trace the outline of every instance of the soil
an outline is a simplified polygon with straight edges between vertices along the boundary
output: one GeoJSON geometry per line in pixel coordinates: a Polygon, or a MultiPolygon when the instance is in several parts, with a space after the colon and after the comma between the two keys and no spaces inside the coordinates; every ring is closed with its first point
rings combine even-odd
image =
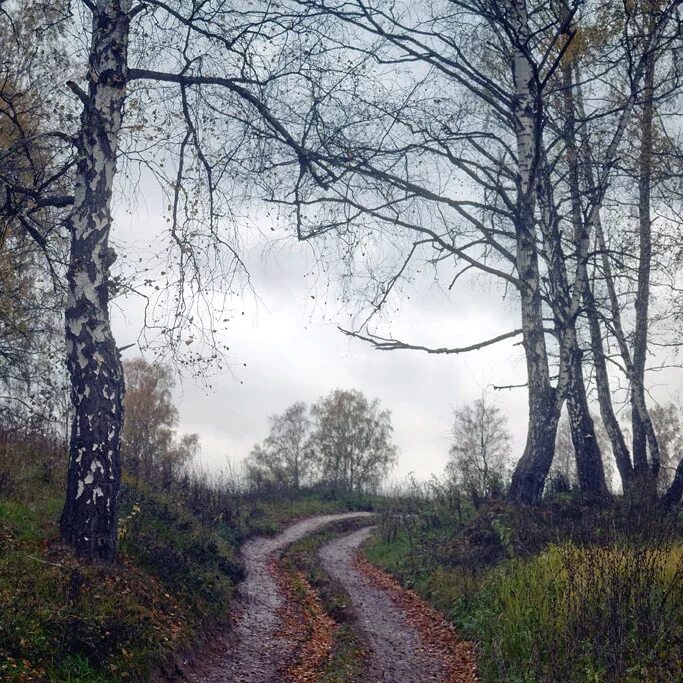
{"type": "Polygon", "coordinates": [[[231,611],[230,625],[224,633],[216,635],[183,671],[181,679],[195,683],[275,683],[281,679],[282,673],[290,662],[294,641],[281,631],[280,613],[284,600],[274,561],[289,545],[306,536],[314,533],[327,524],[337,521],[357,517],[372,517],[371,513],[358,512],[314,517],[295,523],[276,536],[256,538],[245,543],[242,549],[242,557],[246,574],[245,580],[241,583],[231,611]]]}
{"type": "MultiPolygon", "coordinates": [[[[363,683],[476,683],[477,677],[471,644],[459,641],[451,626],[414,593],[403,589],[389,576],[371,566],[358,555],[358,549],[372,532],[372,527],[368,526],[330,541],[319,549],[319,558],[326,573],[348,594],[365,653],[363,683]]],[[[372,517],[372,513],[348,513],[310,518],[294,524],[275,537],[254,539],[243,545],[242,554],[247,577],[240,586],[232,609],[229,627],[211,639],[191,663],[182,667],[181,680],[197,683],[278,683],[291,678],[292,667],[296,667],[297,629],[290,623],[283,623],[287,598],[286,580],[276,561],[289,545],[333,522],[360,517],[372,517]]],[[[314,680],[307,675],[300,680],[314,680]]]]}

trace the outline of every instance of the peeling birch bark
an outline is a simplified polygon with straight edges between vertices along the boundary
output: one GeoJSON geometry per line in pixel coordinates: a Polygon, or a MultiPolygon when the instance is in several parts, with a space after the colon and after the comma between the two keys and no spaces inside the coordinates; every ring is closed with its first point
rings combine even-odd
{"type": "Polygon", "coordinates": [[[66,500],[61,519],[61,537],[82,556],[105,562],[112,561],[116,552],[117,520],[120,480],[120,437],[123,420],[124,384],[122,366],[109,321],[109,270],[114,258],[108,242],[112,223],[111,203],[126,84],[130,0],[98,0],[93,8],[92,32],[87,93],[71,85],[83,102],[79,139],[74,208],[70,217],[71,247],[65,322],[68,371],[71,377],[74,414],[71,436],[66,500]]]}

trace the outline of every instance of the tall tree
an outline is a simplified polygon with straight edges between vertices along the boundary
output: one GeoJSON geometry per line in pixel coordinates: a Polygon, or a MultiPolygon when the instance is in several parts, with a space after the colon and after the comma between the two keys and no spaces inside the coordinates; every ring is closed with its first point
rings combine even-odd
{"type": "MultiPolygon", "coordinates": [[[[348,165],[341,184],[333,184],[326,198],[300,183],[294,201],[300,236],[307,239],[332,233],[340,237],[343,255],[350,255],[353,273],[367,253],[380,252],[376,244],[387,236],[399,255],[394,271],[385,264],[369,272],[370,312],[351,333],[383,350],[417,349],[431,353],[462,353],[521,336],[526,359],[529,413],[526,447],[513,476],[511,496],[522,503],[539,501],[551,462],[557,422],[563,402],[569,398],[575,441],[583,443],[579,452],[581,486],[599,493],[607,489],[588,405],[577,326],[588,281],[592,236],[599,219],[647,71],[647,55],[658,46],[666,45],[677,24],[678,2],[662,3],[650,33],[633,36],[631,7],[611,4],[566,2],[437,2],[419,6],[406,2],[321,2],[302,0],[298,3],[337,20],[346,29],[345,42],[379,63],[372,93],[353,86],[345,114],[319,129],[336,131],[322,141],[321,157],[348,165]],[[421,259],[443,268],[450,262],[450,287],[470,271],[478,270],[512,287],[520,301],[521,328],[459,348],[435,348],[378,335],[369,325],[421,259]],[[563,65],[572,49],[600,33],[603,41],[592,41],[590,73],[573,82],[617,82],[622,90],[616,107],[609,87],[592,94],[599,105],[583,123],[596,121],[605,133],[599,149],[592,147],[594,178],[590,191],[578,188],[585,217],[567,226],[565,115],[561,110],[563,65]],[[384,75],[390,64],[401,64],[400,85],[389,88],[384,75]],[[547,330],[546,318],[552,317],[554,330],[547,330]],[[606,31],[605,20],[617,27],[606,31]]],[[[329,113],[320,104],[317,122],[329,113]]]]}
{"type": "Polygon", "coordinates": [[[71,438],[66,500],[61,519],[61,536],[82,555],[104,561],[112,560],[116,551],[117,521],[121,471],[120,444],[123,421],[124,376],[119,352],[111,330],[109,317],[110,271],[116,256],[109,244],[112,222],[111,209],[128,74],[128,49],[132,2],[128,0],[97,0],[92,9],[87,90],[83,90],[73,81],[69,85],[82,101],[81,123],[76,145],[78,157],[76,166],[74,205],[67,224],[71,239],[68,291],[65,319],[68,369],[71,377],[74,414],[71,438]]]}
{"type": "Polygon", "coordinates": [[[54,136],[51,127],[57,118],[50,97],[43,94],[63,63],[58,55],[64,29],[60,3],[46,5],[38,0],[27,0],[12,8],[12,14],[0,13],[0,42],[3,46],[0,68],[0,411],[5,429],[29,428],[63,434],[65,419],[62,316],[65,290],[63,283],[66,242],[57,227],[70,200],[65,194],[70,186],[60,171],[66,158],[63,153],[64,141],[54,136]]]}
{"type": "Polygon", "coordinates": [[[337,389],[317,401],[312,407],[313,428],[310,441],[317,455],[323,483],[337,490],[352,492],[376,489],[397,458],[397,449],[391,439],[393,430],[389,411],[381,410],[378,399],[370,401],[359,391],[337,389]]]}
{"type": "Polygon", "coordinates": [[[300,401],[290,406],[282,415],[274,415],[269,418],[270,432],[262,444],[254,447],[249,455],[248,466],[252,477],[274,484],[299,489],[302,484],[310,481],[315,466],[313,449],[309,441],[310,421],[306,405],[300,401]]]}
{"type": "MultiPolygon", "coordinates": [[[[623,34],[620,39],[627,58],[627,72],[622,81],[623,96],[622,113],[616,131],[629,142],[636,136],[635,154],[610,142],[603,156],[596,155],[596,147],[605,148],[604,130],[597,122],[595,110],[587,110],[583,91],[588,87],[584,74],[586,63],[580,52],[566,70],[568,80],[573,81],[572,96],[581,125],[575,129],[577,139],[570,145],[574,152],[570,158],[572,207],[575,225],[581,225],[583,214],[596,241],[591,290],[584,290],[585,307],[590,331],[591,349],[600,408],[625,491],[640,495],[655,492],[660,449],[645,400],[645,361],[654,317],[650,308],[651,292],[655,286],[652,277],[654,240],[652,231],[651,204],[655,162],[653,124],[656,103],[676,97],[678,77],[670,60],[672,40],[676,39],[675,19],[679,3],[654,3],[644,2],[626,8],[623,34]],[[629,389],[632,411],[633,457],[614,411],[613,380],[608,372],[609,348],[614,342],[629,389]],[[625,196],[633,196],[633,184],[638,188],[634,202],[638,209],[638,224],[635,241],[629,234],[631,228],[619,229],[619,223],[629,226],[633,217],[622,208],[625,196]],[[607,197],[608,181],[620,154],[628,182],[616,184],[612,198],[607,197]],[[602,218],[605,205],[621,219],[613,228],[602,218]],[[662,64],[655,88],[656,61],[661,58],[662,64]],[[581,183],[585,189],[585,205],[581,199],[581,183]],[[633,317],[633,331],[628,330],[633,317]]],[[[672,227],[670,217],[663,217],[664,230],[659,239],[672,227]]],[[[660,184],[667,174],[659,173],[660,184]]]]}
{"type": "MultiPolygon", "coordinates": [[[[372,273],[369,281],[377,284],[370,317],[351,333],[383,350],[418,349],[432,353],[462,353],[521,336],[526,359],[529,413],[526,447],[513,476],[510,496],[522,502],[538,502],[551,463],[557,422],[571,379],[575,398],[583,391],[577,365],[578,353],[574,324],[581,298],[571,292],[585,286],[585,263],[578,259],[574,273],[568,275],[557,240],[556,203],[551,194],[546,144],[549,95],[562,58],[571,45],[572,27],[580,2],[566,7],[512,0],[504,3],[465,2],[437,3],[417,7],[410,3],[301,3],[336,17],[361,37],[371,35],[366,51],[381,63],[401,63],[406,70],[405,85],[396,93],[364,94],[363,106],[372,110],[376,119],[364,114],[380,143],[370,140],[366,132],[354,140],[354,123],[344,122],[344,140],[325,140],[328,149],[336,143],[350,162],[342,193],[328,198],[328,207],[342,201],[348,208],[344,225],[338,216],[319,227],[320,213],[312,214],[308,228],[300,231],[306,238],[335,229],[347,246],[349,218],[403,245],[409,240],[396,271],[372,273]],[[411,265],[431,249],[431,263],[452,264],[451,286],[466,272],[476,269],[514,289],[520,301],[520,328],[461,348],[432,348],[379,336],[367,327],[375,312],[382,308],[411,265]],[[546,339],[547,299],[544,280],[551,280],[551,297],[565,296],[569,310],[563,310],[555,341],[546,339]],[[553,373],[549,347],[558,344],[557,373],[553,373]],[[544,248],[550,259],[546,273],[541,255],[544,248]],[[408,73],[407,64],[420,65],[408,73]],[[547,228],[542,237],[538,227],[547,228]]],[[[297,198],[298,216],[306,218],[307,206],[325,202],[303,193],[297,198]]],[[[598,459],[597,472],[585,480],[604,490],[598,459]]],[[[578,401],[575,410],[587,413],[586,403],[578,401]]],[[[361,50],[363,43],[355,39],[354,50],[361,50]]],[[[589,416],[581,421],[586,428],[589,416]]]]}
{"type": "MultiPolygon", "coordinates": [[[[62,99],[54,109],[71,113],[79,106],[81,117],[55,121],[50,135],[67,149],[55,178],[68,178],[74,193],[63,197],[53,194],[51,182],[30,190],[28,196],[41,205],[73,206],[65,223],[70,243],[65,321],[67,362],[72,388],[73,418],[66,499],[61,519],[61,535],[80,555],[107,562],[116,554],[116,528],[121,467],[120,446],[123,418],[124,378],[120,356],[110,327],[109,308],[113,291],[112,204],[121,154],[130,163],[143,164],[170,193],[169,237],[175,279],[165,272],[163,286],[151,282],[152,288],[167,292],[171,307],[164,320],[152,320],[163,341],[175,351],[192,342],[204,311],[210,338],[216,329],[216,291],[232,288],[236,273],[243,271],[232,216],[232,198],[245,190],[244,174],[268,174],[272,168],[294,164],[304,173],[316,174],[313,164],[286,126],[299,124],[284,101],[281,121],[270,108],[270,101],[282,101],[281,92],[307,89],[303,66],[320,47],[300,34],[297,17],[266,2],[252,7],[215,0],[199,5],[190,1],[170,4],[154,0],[84,0],[63,5],[72,35],[67,39],[86,78],[67,81],[75,100],[62,99]]],[[[209,345],[209,359],[216,359],[218,342],[209,345]]],[[[24,191],[15,183],[11,190],[14,197],[24,191]]],[[[6,12],[19,12],[15,4],[6,12]]]]}

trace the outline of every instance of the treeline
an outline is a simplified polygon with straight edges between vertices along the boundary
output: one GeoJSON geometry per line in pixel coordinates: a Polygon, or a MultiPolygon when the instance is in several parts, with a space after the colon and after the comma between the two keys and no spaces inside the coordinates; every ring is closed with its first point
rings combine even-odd
{"type": "Polygon", "coordinates": [[[393,429],[389,411],[381,410],[378,399],[370,401],[359,391],[338,389],[322,397],[308,409],[304,403],[295,403],[283,413],[269,418],[270,432],[263,442],[253,448],[246,462],[247,481],[258,490],[267,487],[282,487],[297,490],[304,485],[318,485],[333,492],[355,493],[374,492],[397,458],[397,448],[392,442],[393,429]]]}

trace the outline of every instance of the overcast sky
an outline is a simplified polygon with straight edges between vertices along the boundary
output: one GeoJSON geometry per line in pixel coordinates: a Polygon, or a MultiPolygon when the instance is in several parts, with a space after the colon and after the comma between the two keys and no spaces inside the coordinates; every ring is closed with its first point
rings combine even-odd
{"type": "MultiPolygon", "coordinates": [[[[267,416],[282,412],[295,401],[313,402],[335,388],[358,389],[390,410],[400,457],[392,478],[400,480],[412,472],[421,480],[442,473],[446,464],[453,411],[481,397],[483,392],[505,412],[513,439],[513,459],[521,456],[526,430],[526,390],[495,391],[491,385],[514,385],[526,381],[523,351],[515,339],[464,355],[435,356],[415,351],[380,352],[363,342],[343,336],[335,327],[349,315],[335,304],[335,286],[326,275],[310,276],[318,270],[310,245],[298,243],[282,226],[273,235],[264,223],[260,232],[244,223],[245,247],[242,255],[250,273],[254,294],[234,299],[235,314],[225,334],[234,371],[213,376],[211,389],[186,374],[178,385],[176,398],[180,414],[180,431],[200,434],[202,465],[215,470],[245,459],[253,445],[268,436],[267,416]]],[[[503,291],[482,281],[464,282],[455,293],[445,294],[427,273],[410,290],[398,313],[379,331],[413,343],[439,347],[466,346],[519,327],[518,306],[514,299],[504,300],[503,291]]],[[[116,219],[115,242],[129,253],[152,261],[159,250],[157,238],[165,228],[162,194],[150,183],[131,211],[127,196],[120,196],[116,219]]],[[[142,302],[135,298],[118,300],[113,311],[114,334],[120,347],[136,341],[142,322],[142,302]]],[[[653,397],[661,401],[677,394],[681,372],[671,369],[654,377],[653,397]]],[[[124,352],[127,359],[140,352],[135,347],[124,352]]]]}
{"type": "MultiPolygon", "coordinates": [[[[491,391],[491,384],[512,384],[525,381],[522,351],[510,341],[463,356],[435,356],[413,351],[381,352],[339,333],[335,323],[344,321],[344,313],[326,299],[334,300],[335,287],[325,276],[311,277],[317,266],[310,247],[278,233],[276,243],[251,231],[244,254],[255,294],[235,301],[235,307],[245,315],[236,315],[225,336],[234,365],[233,372],[211,377],[212,389],[186,375],[179,384],[177,394],[181,431],[199,433],[202,447],[201,462],[214,469],[242,460],[268,433],[267,416],[281,412],[298,400],[309,404],[335,388],[358,389],[369,398],[378,398],[383,407],[390,410],[400,457],[393,477],[400,479],[413,472],[419,479],[442,473],[446,464],[453,410],[477,399],[485,389],[508,416],[516,454],[522,450],[526,426],[526,391],[491,391]]],[[[446,295],[428,275],[414,285],[399,314],[382,330],[414,343],[438,346],[467,345],[516,328],[514,303],[502,301],[502,293],[482,286],[461,289],[458,295],[446,295]]],[[[149,258],[156,251],[154,239],[164,228],[163,201],[151,184],[132,212],[120,208],[116,213],[115,242],[130,252],[149,258]]],[[[142,301],[132,298],[118,300],[113,312],[114,332],[120,347],[136,341],[142,319],[142,301]]],[[[140,352],[134,348],[124,352],[127,359],[140,352]]]]}

